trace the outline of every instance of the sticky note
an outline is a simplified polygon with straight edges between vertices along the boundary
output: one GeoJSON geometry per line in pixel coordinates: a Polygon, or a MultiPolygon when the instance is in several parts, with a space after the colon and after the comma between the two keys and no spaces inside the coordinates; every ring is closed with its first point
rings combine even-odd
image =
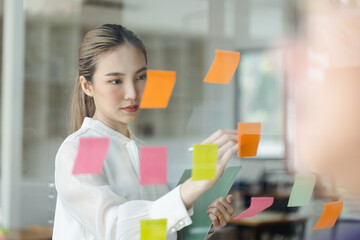
{"type": "Polygon", "coordinates": [[[143,146],[139,148],[139,154],[140,162],[139,171],[140,175],[139,179],[140,185],[150,185],[167,184],[167,146],[143,146]]]}
{"type": "Polygon", "coordinates": [[[147,70],[147,78],[145,87],[140,104],[140,108],[166,108],[167,106],[175,84],[176,78],[176,72],[174,71],[147,70]]]}
{"type": "Polygon", "coordinates": [[[297,175],[296,174],[294,183],[288,203],[287,207],[295,207],[308,205],[310,201],[314,188],[316,179],[314,175],[297,175]]]}
{"type": "Polygon", "coordinates": [[[240,61],[240,52],[227,51],[221,50],[216,50],[216,54],[215,59],[213,63],[204,80],[204,82],[222,84],[228,84],[230,81],[240,61]]]}
{"type": "Polygon", "coordinates": [[[192,176],[192,180],[203,180],[214,179],[215,177],[216,166],[218,153],[218,145],[216,144],[201,144],[197,145],[193,145],[193,163],[192,176]]]}
{"type": "MultiPolygon", "coordinates": [[[[210,219],[206,212],[210,204],[216,199],[222,197],[226,197],[228,194],[230,189],[239,173],[241,169],[241,166],[234,166],[226,168],[223,174],[215,186],[208,190],[199,197],[194,203],[194,213],[191,217],[193,223],[185,228],[181,229],[180,233],[181,239],[192,240],[204,240],[212,224],[210,219]]],[[[191,177],[192,172],[189,168],[183,172],[183,174],[179,181],[178,185],[185,182],[189,178],[191,177]]]]}
{"type": "Polygon", "coordinates": [[[333,227],[341,212],[343,207],[343,202],[342,200],[340,201],[331,202],[327,203],[324,203],[324,209],[322,214],[319,219],[315,225],[313,229],[316,230],[320,229],[329,228],[333,227]]]}
{"type": "Polygon", "coordinates": [[[140,240],[166,240],[166,236],[167,220],[165,219],[157,219],[153,220],[141,220],[141,233],[140,240]]]}
{"type": "Polygon", "coordinates": [[[272,197],[251,197],[251,200],[250,207],[240,214],[233,219],[238,219],[252,217],[258,214],[263,211],[267,208],[271,206],[273,204],[274,198],[272,197]]]}
{"type": "Polygon", "coordinates": [[[239,122],[238,125],[238,147],[239,145],[238,153],[238,157],[254,157],[257,155],[257,151],[260,139],[261,125],[261,123],[243,122],[239,122]]]}
{"type": "Polygon", "coordinates": [[[110,142],[110,138],[80,138],[79,146],[78,151],[74,165],[72,173],[75,174],[97,174],[101,173],[102,169],[108,150],[110,142]]]}

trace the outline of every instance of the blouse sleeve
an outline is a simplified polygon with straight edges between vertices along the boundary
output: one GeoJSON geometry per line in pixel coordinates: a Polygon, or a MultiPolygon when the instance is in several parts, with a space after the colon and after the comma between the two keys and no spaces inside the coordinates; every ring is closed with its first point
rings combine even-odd
{"type": "Polygon", "coordinates": [[[73,175],[72,170],[77,152],[77,143],[69,141],[61,146],[56,157],[55,166],[55,182],[59,200],[61,200],[63,205],[72,216],[88,231],[98,239],[140,239],[140,220],[167,218],[167,231],[175,232],[192,223],[189,213],[183,203],[180,194],[180,185],[162,197],[154,201],[138,200],[128,200],[114,193],[103,174],[91,174],[73,175]]]}

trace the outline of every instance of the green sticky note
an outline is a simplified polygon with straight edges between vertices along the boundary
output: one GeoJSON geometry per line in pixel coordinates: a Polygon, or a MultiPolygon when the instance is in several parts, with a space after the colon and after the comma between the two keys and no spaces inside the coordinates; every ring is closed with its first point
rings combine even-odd
{"type": "MultiPolygon", "coordinates": [[[[210,204],[216,199],[220,197],[225,197],[228,193],[236,178],[242,166],[237,166],[235,167],[230,167],[225,170],[222,176],[213,188],[210,189],[203,194],[195,201],[194,206],[194,213],[192,217],[191,217],[193,222],[192,224],[184,228],[179,232],[181,239],[192,240],[200,240],[205,238],[212,224],[212,223],[206,212],[210,204]]],[[[191,170],[185,170],[180,180],[179,179],[179,184],[184,182],[191,177],[191,170]]]]}
{"type": "Polygon", "coordinates": [[[314,175],[297,175],[296,174],[294,183],[288,203],[288,207],[295,207],[308,205],[310,201],[314,188],[316,179],[314,175]]]}
{"type": "Polygon", "coordinates": [[[167,220],[165,219],[157,219],[153,220],[141,220],[141,235],[140,240],[166,240],[166,236],[167,220]]]}
{"type": "Polygon", "coordinates": [[[216,144],[202,144],[200,145],[193,145],[193,163],[192,176],[192,180],[203,180],[214,179],[215,177],[216,165],[217,161],[218,149],[218,145],[216,144]]]}

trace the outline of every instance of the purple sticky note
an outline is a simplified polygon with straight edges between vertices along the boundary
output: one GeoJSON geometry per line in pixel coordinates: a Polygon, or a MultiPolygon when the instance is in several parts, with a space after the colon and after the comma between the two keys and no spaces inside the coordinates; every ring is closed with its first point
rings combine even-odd
{"type": "Polygon", "coordinates": [[[140,185],[150,185],[167,184],[167,146],[143,146],[139,148],[140,152],[139,155],[140,161],[140,165],[139,169],[140,175],[140,180],[139,178],[140,185]]]}
{"type": "Polygon", "coordinates": [[[236,217],[233,219],[238,219],[252,217],[263,211],[267,208],[271,206],[273,204],[274,198],[272,197],[251,197],[251,200],[250,207],[246,210],[240,214],[236,217]]]}
{"type": "Polygon", "coordinates": [[[101,173],[103,166],[108,150],[110,142],[110,138],[80,138],[80,141],[77,156],[74,165],[73,169],[72,174],[97,174],[101,173]]]}

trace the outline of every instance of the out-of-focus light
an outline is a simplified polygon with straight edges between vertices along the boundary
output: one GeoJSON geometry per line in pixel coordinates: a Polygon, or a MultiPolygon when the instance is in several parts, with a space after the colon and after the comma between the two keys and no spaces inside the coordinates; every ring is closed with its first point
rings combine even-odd
{"type": "Polygon", "coordinates": [[[350,1],[351,0],[340,0],[340,4],[341,3],[345,5],[348,5],[350,1]]]}

